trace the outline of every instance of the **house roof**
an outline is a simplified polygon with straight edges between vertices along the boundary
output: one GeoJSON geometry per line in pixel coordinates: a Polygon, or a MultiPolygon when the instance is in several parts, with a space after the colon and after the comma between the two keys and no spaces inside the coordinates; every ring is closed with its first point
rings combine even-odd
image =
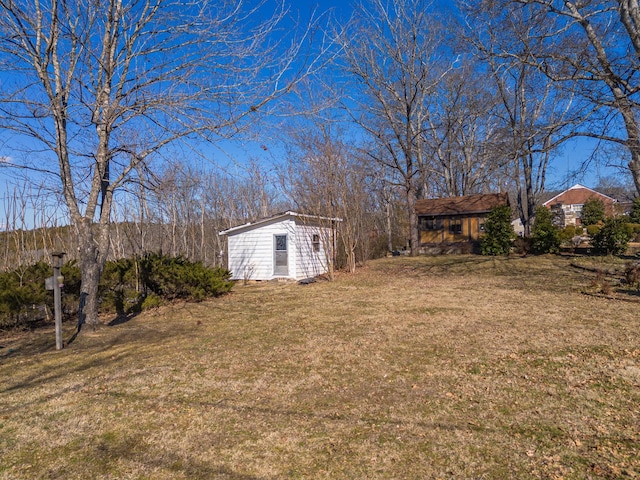
{"type": "Polygon", "coordinates": [[[275,222],[284,219],[288,217],[292,217],[310,220],[333,221],[341,222],[341,218],[335,218],[312,215],[291,211],[288,211],[279,213],[272,216],[260,219],[253,222],[250,222],[227,229],[219,232],[220,236],[231,234],[241,230],[255,228],[261,225],[275,222]]]}
{"type": "Polygon", "coordinates": [[[478,194],[466,196],[418,200],[415,206],[415,210],[418,215],[432,216],[485,213],[498,206],[509,205],[508,193],[498,193],[496,194],[478,194]]]}
{"type": "Polygon", "coordinates": [[[606,203],[616,203],[615,199],[589,188],[579,184],[577,184],[555,196],[543,203],[544,206],[548,206],[560,203],[566,205],[580,205],[584,204],[586,200],[593,197],[600,198],[606,203]]]}

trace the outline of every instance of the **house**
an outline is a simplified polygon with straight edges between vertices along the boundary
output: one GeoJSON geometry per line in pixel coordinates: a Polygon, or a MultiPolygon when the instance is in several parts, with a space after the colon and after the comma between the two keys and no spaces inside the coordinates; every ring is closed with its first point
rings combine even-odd
{"type": "Polygon", "coordinates": [[[581,226],[581,217],[582,211],[585,201],[591,198],[599,199],[603,201],[605,208],[605,215],[610,216],[614,214],[616,199],[579,184],[577,184],[555,196],[542,204],[556,214],[557,223],[562,227],[570,225],[581,226]]]}
{"type": "Polygon", "coordinates": [[[221,231],[218,235],[227,237],[228,268],[231,272],[232,279],[239,280],[305,279],[327,273],[332,262],[335,249],[335,226],[341,219],[316,216],[287,211],[273,216],[221,231]]]}
{"type": "Polygon", "coordinates": [[[488,213],[496,206],[510,205],[507,193],[499,193],[497,194],[480,194],[456,197],[420,200],[416,202],[415,210],[418,217],[420,244],[424,251],[442,251],[471,251],[479,245],[479,241],[484,232],[484,226],[488,213]]]}

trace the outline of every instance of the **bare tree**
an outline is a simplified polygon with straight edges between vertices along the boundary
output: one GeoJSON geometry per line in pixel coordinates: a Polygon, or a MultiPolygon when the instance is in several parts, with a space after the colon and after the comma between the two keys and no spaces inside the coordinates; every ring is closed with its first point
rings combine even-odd
{"type": "Polygon", "coordinates": [[[428,117],[428,128],[424,133],[426,146],[433,160],[428,167],[428,175],[432,182],[433,196],[457,196],[488,191],[495,187],[496,178],[504,166],[504,159],[489,148],[501,126],[495,114],[500,101],[494,89],[487,88],[491,83],[491,79],[477,61],[471,58],[463,64],[457,66],[438,86],[428,117]]]}
{"type": "Polygon", "coordinates": [[[285,93],[296,81],[315,66],[314,61],[294,61],[299,55],[302,42],[286,36],[280,41],[273,35],[287,14],[281,3],[274,15],[263,21],[266,2],[216,1],[189,2],[152,0],[59,1],[0,0],[0,68],[7,72],[0,99],[0,125],[13,130],[16,139],[11,148],[28,150],[31,158],[20,166],[58,179],[68,212],[79,242],[78,258],[82,274],[82,291],[88,295],[85,310],[87,322],[98,323],[97,302],[98,283],[108,253],[113,193],[127,182],[138,167],[179,139],[207,141],[236,132],[245,125],[244,120],[262,114],[269,102],[285,93]]]}
{"type": "Polygon", "coordinates": [[[544,190],[549,163],[557,149],[565,141],[575,135],[574,125],[582,120],[581,111],[575,108],[575,83],[565,84],[563,88],[531,63],[532,52],[548,49],[555,38],[550,33],[552,28],[534,8],[505,8],[491,1],[484,1],[467,9],[473,13],[468,18],[468,37],[487,66],[499,101],[498,115],[500,126],[490,151],[508,160],[517,191],[517,206],[526,234],[530,233],[539,196],[544,190]]]}
{"type": "MultiPolygon", "coordinates": [[[[338,132],[339,127],[322,117],[315,117],[309,123],[289,132],[287,166],[281,173],[281,183],[286,194],[300,211],[330,218],[341,218],[339,229],[340,233],[339,237],[346,259],[347,271],[354,273],[358,260],[367,260],[356,256],[358,249],[367,239],[367,230],[366,214],[369,203],[369,193],[367,189],[366,171],[359,159],[356,149],[349,147],[338,132]]],[[[332,258],[327,258],[328,265],[332,271],[332,258]]],[[[325,239],[325,244],[331,244],[329,239],[325,239]]]]}
{"type": "Polygon", "coordinates": [[[403,187],[410,228],[410,246],[412,255],[417,254],[419,245],[417,218],[414,207],[416,200],[426,194],[425,173],[427,162],[423,133],[427,127],[430,103],[437,84],[450,68],[450,63],[442,59],[439,47],[444,31],[435,20],[429,2],[422,0],[371,0],[358,5],[351,25],[341,38],[347,69],[358,81],[352,90],[363,95],[355,94],[345,102],[350,110],[355,121],[376,143],[378,147],[367,152],[378,165],[389,172],[387,179],[403,187]]]}
{"type": "Polygon", "coordinates": [[[636,190],[640,195],[640,120],[638,100],[640,93],[640,10],[637,0],[597,0],[586,1],[518,0],[514,3],[538,8],[546,16],[545,21],[555,26],[554,34],[563,44],[564,48],[551,52],[545,50],[532,52],[539,67],[557,81],[580,80],[583,98],[602,113],[597,122],[588,123],[582,134],[624,146],[629,155],[628,168],[632,175],[636,190]],[[564,68],[559,70],[548,70],[547,65],[558,61],[564,68]]]}

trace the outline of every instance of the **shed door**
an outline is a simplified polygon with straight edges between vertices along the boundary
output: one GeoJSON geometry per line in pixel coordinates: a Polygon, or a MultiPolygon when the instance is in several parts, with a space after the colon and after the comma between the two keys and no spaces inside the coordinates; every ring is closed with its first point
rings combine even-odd
{"type": "Polygon", "coordinates": [[[288,264],[287,241],[287,235],[274,235],[274,275],[288,275],[288,264]]]}

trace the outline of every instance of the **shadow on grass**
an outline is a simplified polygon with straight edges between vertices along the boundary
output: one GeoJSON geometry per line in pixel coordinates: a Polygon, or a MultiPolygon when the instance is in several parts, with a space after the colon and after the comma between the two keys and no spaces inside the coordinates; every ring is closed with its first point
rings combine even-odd
{"type": "Polygon", "coordinates": [[[139,315],[139,313],[131,313],[127,314],[121,313],[123,314],[119,314],[106,325],[111,326],[109,327],[120,325],[128,322],[133,319],[139,315]]]}
{"type": "Polygon", "coordinates": [[[387,274],[398,275],[409,273],[413,275],[464,275],[471,271],[477,270],[477,266],[481,264],[487,264],[495,262],[496,258],[507,258],[503,257],[486,256],[471,254],[466,255],[452,255],[405,257],[394,257],[381,264],[378,268],[387,274]]]}
{"type": "Polygon", "coordinates": [[[127,469],[127,463],[122,463],[131,461],[135,466],[144,465],[145,469],[159,470],[182,478],[209,479],[248,480],[267,480],[268,477],[240,473],[224,465],[215,464],[215,458],[211,463],[197,459],[187,454],[182,455],[178,452],[155,448],[145,440],[144,435],[130,431],[108,430],[83,439],[83,449],[69,449],[64,453],[72,469],[67,465],[48,470],[51,478],[64,478],[80,474],[77,478],[86,477],[93,478],[116,471],[125,476],[127,469]]]}
{"type": "MultiPolygon", "coordinates": [[[[57,365],[44,364],[35,372],[13,384],[6,381],[0,391],[0,393],[5,393],[52,383],[59,379],[67,378],[70,374],[82,372],[93,368],[97,368],[114,364],[122,361],[130,356],[131,351],[135,352],[134,347],[117,353],[109,351],[114,345],[111,344],[103,346],[100,350],[95,351],[91,354],[91,358],[72,367],[67,364],[55,364],[57,365]]],[[[53,397],[57,396],[60,392],[58,391],[49,395],[53,397]]]]}

